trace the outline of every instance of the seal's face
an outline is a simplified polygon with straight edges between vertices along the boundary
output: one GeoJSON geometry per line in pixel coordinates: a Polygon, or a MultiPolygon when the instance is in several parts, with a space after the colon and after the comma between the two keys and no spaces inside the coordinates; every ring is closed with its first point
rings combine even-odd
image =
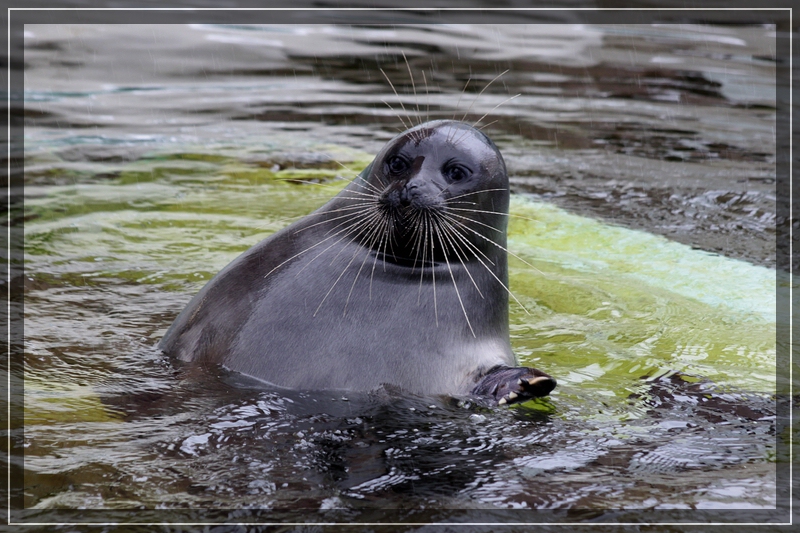
{"type": "Polygon", "coordinates": [[[504,162],[497,148],[484,134],[464,123],[452,121],[437,121],[423,124],[403,133],[388,143],[375,160],[365,179],[369,190],[375,194],[380,216],[376,219],[386,235],[385,243],[378,239],[373,247],[394,262],[422,265],[439,262],[446,256],[472,257],[489,252],[496,245],[505,246],[505,233],[508,204],[508,182],[504,162]]]}

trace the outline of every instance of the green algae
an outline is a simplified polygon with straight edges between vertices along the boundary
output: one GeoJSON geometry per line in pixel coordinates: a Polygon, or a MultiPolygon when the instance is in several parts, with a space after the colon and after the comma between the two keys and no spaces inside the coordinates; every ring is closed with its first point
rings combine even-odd
{"type": "Polygon", "coordinates": [[[527,310],[511,304],[512,340],[522,360],[559,376],[562,385],[604,389],[624,397],[639,388],[640,380],[675,371],[712,380],[720,385],[767,393],[775,393],[776,275],[772,270],[700,251],[645,232],[619,227],[569,213],[548,204],[514,198],[509,234],[509,247],[519,258],[510,260],[510,286],[527,310]]]}

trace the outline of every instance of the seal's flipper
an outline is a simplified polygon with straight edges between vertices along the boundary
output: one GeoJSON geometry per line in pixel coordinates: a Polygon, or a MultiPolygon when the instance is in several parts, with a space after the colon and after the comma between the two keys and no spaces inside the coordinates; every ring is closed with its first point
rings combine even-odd
{"type": "Polygon", "coordinates": [[[535,397],[547,396],[556,386],[556,380],[547,374],[537,369],[526,367],[510,367],[498,366],[491,369],[472,390],[472,394],[493,399],[499,405],[522,402],[535,397]]]}

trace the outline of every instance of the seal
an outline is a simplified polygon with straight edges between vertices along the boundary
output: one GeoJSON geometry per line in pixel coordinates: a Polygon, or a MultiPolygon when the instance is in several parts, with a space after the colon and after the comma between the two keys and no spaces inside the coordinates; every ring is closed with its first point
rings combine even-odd
{"type": "Polygon", "coordinates": [[[557,384],[551,376],[532,368],[518,366],[509,341],[506,233],[510,190],[505,164],[499,150],[484,133],[463,122],[445,120],[422,123],[392,138],[360,175],[321,208],[253,246],[217,274],[185,307],[158,345],[167,355],[198,364],[218,364],[277,386],[294,389],[370,391],[388,385],[421,395],[480,396],[502,405],[548,394],[557,384]]]}

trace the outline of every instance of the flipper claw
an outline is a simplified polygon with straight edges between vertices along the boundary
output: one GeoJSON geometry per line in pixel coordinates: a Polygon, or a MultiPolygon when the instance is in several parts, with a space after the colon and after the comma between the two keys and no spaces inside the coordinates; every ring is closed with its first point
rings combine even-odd
{"type": "Polygon", "coordinates": [[[471,393],[476,395],[488,397],[496,401],[500,405],[523,402],[535,397],[547,396],[556,386],[556,380],[550,376],[534,368],[522,367],[506,367],[500,366],[492,369],[480,380],[471,393]]]}

